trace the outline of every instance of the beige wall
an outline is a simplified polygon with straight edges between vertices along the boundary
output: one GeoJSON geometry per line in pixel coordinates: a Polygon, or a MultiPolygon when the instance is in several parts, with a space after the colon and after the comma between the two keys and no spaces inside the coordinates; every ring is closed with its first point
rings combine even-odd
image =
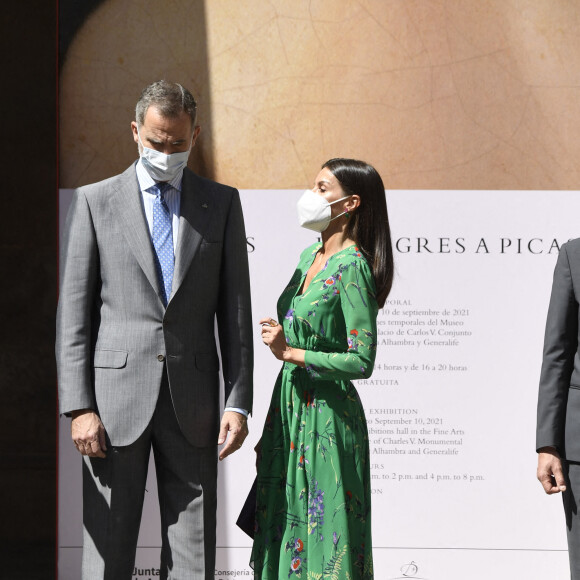
{"type": "Polygon", "coordinates": [[[143,86],[159,78],[184,82],[200,99],[202,134],[190,166],[206,175],[241,188],[302,188],[310,184],[322,162],[333,156],[353,156],[376,165],[388,188],[481,189],[580,189],[580,5],[572,0],[270,0],[171,0],[108,0],[91,16],[71,46],[61,76],[61,187],[73,187],[105,178],[123,170],[137,155],[130,131],[134,104],[143,86]]]}

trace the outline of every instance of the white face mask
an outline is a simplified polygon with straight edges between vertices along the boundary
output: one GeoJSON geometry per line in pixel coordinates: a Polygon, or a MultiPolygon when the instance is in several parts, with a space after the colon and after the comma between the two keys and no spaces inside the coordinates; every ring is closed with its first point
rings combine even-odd
{"type": "Polygon", "coordinates": [[[351,196],[349,195],[329,203],[326,199],[310,190],[306,190],[297,203],[298,218],[301,226],[317,232],[324,232],[332,221],[345,214],[346,212],[342,213],[331,219],[331,205],[347,198],[351,196]]]}
{"type": "Polygon", "coordinates": [[[186,167],[191,148],[193,141],[193,134],[188,151],[175,153],[169,155],[144,146],[140,138],[139,129],[137,129],[139,141],[142,147],[140,155],[143,165],[151,177],[156,181],[170,181],[176,177],[186,167]]]}

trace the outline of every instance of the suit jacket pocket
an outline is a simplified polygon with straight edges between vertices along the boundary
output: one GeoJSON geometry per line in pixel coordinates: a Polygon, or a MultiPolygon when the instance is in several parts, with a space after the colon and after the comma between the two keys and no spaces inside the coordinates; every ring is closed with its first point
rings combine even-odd
{"type": "Polygon", "coordinates": [[[201,243],[200,249],[203,251],[221,251],[221,249],[223,245],[223,241],[221,240],[217,240],[213,241],[211,240],[203,239],[201,243]]]}
{"type": "Polygon", "coordinates": [[[197,369],[204,372],[219,372],[219,360],[217,355],[214,351],[213,353],[195,353],[195,364],[197,369]]]}
{"type": "Polygon", "coordinates": [[[93,367],[98,368],[124,368],[126,365],[128,354],[126,351],[114,350],[95,350],[93,367]]]}

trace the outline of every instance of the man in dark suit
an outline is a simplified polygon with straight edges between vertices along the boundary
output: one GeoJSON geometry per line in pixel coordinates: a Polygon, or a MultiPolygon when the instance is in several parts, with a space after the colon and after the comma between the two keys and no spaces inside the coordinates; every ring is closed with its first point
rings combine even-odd
{"type": "Polygon", "coordinates": [[[580,491],[580,358],[579,343],[580,261],[580,238],[562,245],[556,265],[546,326],[542,367],[539,390],[536,446],[538,453],[538,463],[537,476],[547,494],[562,493],[566,518],[571,574],[572,580],[580,580],[580,520],[579,513],[580,491]]]}
{"type": "Polygon", "coordinates": [[[84,532],[83,579],[131,579],[151,448],[155,458],[162,528],[161,578],[214,578],[216,509],[217,444],[226,443],[218,456],[221,460],[241,446],[247,434],[246,417],[251,410],[253,357],[249,280],[245,232],[238,191],[198,176],[185,167],[200,130],[196,123],[196,104],[192,95],[179,84],[160,81],[146,87],[138,101],[132,131],[141,158],[121,175],[77,189],[68,215],[61,250],[61,282],[57,321],[57,353],[60,411],[72,416],[71,430],[75,446],[84,457],[83,474],[84,532]],[[219,362],[214,331],[216,318],[225,386],[225,411],[219,424],[219,362]]]}

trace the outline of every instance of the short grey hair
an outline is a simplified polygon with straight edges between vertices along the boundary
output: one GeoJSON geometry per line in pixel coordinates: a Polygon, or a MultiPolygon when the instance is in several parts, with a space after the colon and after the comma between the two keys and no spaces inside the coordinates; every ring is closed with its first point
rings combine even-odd
{"type": "Polygon", "coordinates": [[[150,106],[154,105],[164,117],[173,118],[179,116],[182,112],[186,112],[190,116],[193,128],[195,126],[197,109],[197,104],[191,92],[178,83],[174,83],[163,80],[159,80],[151,84],[144,89],[136,105],[135,113],[138,126],[142,126],[147,111],[150,106]]]}

